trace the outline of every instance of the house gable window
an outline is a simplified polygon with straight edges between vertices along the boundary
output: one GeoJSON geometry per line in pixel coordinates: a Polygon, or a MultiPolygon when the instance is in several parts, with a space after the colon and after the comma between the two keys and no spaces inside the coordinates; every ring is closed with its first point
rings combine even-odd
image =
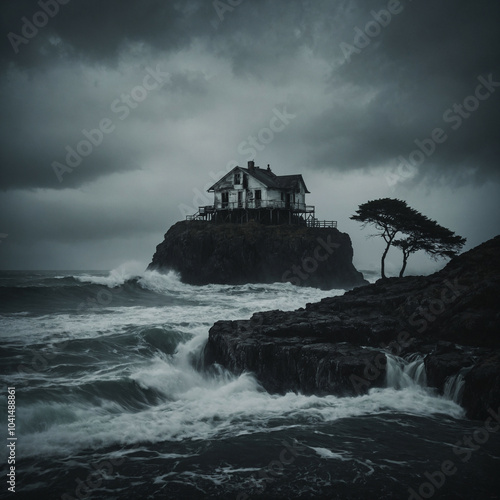
{"type": "Polygon", "coordinates": [[[238,172],[234,174],[234,184],[236,185],[240,185],[241,183],[241,173],[238,172]]]}

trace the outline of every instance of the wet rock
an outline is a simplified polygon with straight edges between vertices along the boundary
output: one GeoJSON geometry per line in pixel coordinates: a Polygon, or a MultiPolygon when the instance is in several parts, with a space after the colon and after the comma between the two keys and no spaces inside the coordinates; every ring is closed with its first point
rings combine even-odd
{"type": "Polygon", "coordinates": [[[402,356],[416,355],[425,356],[425,366],[428,384],[442,393],[448,378],[466,372],[462,403],[470,418],[482,419],[487,417],[490,407],[497,411],[500,401],[500,236],[489,241],[451,260],[445,268],[433,275],[380,280],[374,284],[356,288],[338,297],[330,297],[293,312],[272,311],[254,314],[250,321],[220,321],[211,328],[204,354],[206,365],[218,363],[237,373],[252,371],[267,390],[277,392],[292,390],[312,394],[356,394],[384,384],[384,352],[402,356]]]}
{"type": "Polygon", "coordinates": [[[163,271],[171,269],[180,273],[183,282],[198,285],[213,283],[230,284],[288,282],[301,286],[309,286],[327,289],[338,288],[348,289],[368,283],[352,264],[353,251],[349,235],[342,233],[335,228],[311,228],[303,226],[285,225],[272,226],[249,222],[245,224],[218,224],[196,221],[181,221],[172,226],[166,234],[163,242],[159,245],[148,268],[163,271]]]}
{"type": "Polygon", "coordinates": [[[282,393],[290,391],[319,395],[332,394],[341,396],[363,394],[371,387],[383,386],[385,374],[382,369],[373,374],[366,367],[386,365],[385,355],[376,350],[368,349],[343,342],[330,342],[318,329],[315,333],[311,324],[302,322],[296,324],[296,328],[289,326],[279,329],[259,326],[254,329],[250,328],[248,322],[219,321],[213,326],[209,334],[209,341],[205,349],[205,361],[208,365],[218,363],[238,374],[246,371],[253,372],[266,390],[271,392],[282,393]]]}
{"type": "Polygon", "coordinates": [[[500,352],[496,351],[483,356],[465,376],[465,385],[462,403],[466,409],[468,418],[480,419],[484,419],[491,415],[490,410],[497,414],[500,413],[500,352]]]}
{"type": "Polygon", "coordinates": [[[458,375],[463,368],[466,368],[474,365],[474,360],[471,353],[459,348],[454,344],[447,342],[439,342],[434,351],[425,357],[424,361],[427,377],[427,386],[436,388],[440,394],[444,394],[444,388],[447,380],[451,377],[458,375]]]}

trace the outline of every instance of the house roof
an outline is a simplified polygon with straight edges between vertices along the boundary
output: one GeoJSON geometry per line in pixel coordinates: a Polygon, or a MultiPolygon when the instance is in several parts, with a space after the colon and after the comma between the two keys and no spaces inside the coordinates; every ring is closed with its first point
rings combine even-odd
{"type": "Polygon", "coordinates": [[[238,169],[253,177],[269,188],[285,190],[295,190],[301,182],[304,186],[306,193],[310,193],[307,188],[301,174],[277,176],[270,170],[266,169],[262,169],[259,167],[247,168],[239,167],[235,167],[232,171],[225,175],[221,179],[208,189],[208,191],[212,191],[221,181],[238,169]]]}

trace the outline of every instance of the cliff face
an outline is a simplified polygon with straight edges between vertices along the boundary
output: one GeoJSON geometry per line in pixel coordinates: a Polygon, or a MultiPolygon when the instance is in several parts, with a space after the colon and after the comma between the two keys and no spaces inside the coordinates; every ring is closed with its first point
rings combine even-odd
{"type": "Polygon", "coordinates": [[[454,259],[442,270],[430,276],[393,278],[355,289],[339,297],[328,298],[293,312],[272,311],[254,314],[249,321],[219,321],[211,328],[204,354],[205,366],[218,363],[238,373],[253,371],[265,388],[272,392],[299,391],[308,394],[361,394],[373,387],[384,385],[388,354],[408,359],[422,358],[428,385],[441,393],[456,390],[456,397],[466,409],[470,418],[487,418],[489,409],[498,410],[500,403],[500,236],[454,259]]]}
{"type": "Polygon", "coordinates": [[[310,286],[328,289],[337,288],[350,288],[368,283],[352,264],[353,252],[350,237],[334,228],[311,228],[287,225],[271,226],[254,223],[240,224],[217,224],[195,221],[181,221],[172,226],[166,234],[163,242],[158,246],[148,269],[164,270],[172,269],[180,273],[182,281],[196,285],[213,283],[230,284],[288,282],[301,286],[310,286]]]}

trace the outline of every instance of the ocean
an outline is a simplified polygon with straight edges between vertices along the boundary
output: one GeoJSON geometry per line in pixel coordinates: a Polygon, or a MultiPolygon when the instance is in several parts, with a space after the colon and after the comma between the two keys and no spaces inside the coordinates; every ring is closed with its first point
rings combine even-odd
{"type": "Polygon", "coordinates": [[[174,273],[162,274],[142,269],[136,265],[125,265],[112,271],[0,272],[1,384],[1,421],[3,442],[1,499],[171,499],[324,498],[337,499],[407,498],[492,499],[500,496],[500,435],[495,426],[465,419],[457,386],[443,397],[426,387],[421,359],[389,359],[386,386],[359,397],[309,396],[293,393],[277,395],[267,393],[249,372],[236,377],[221,367],[207,374],[198,369],[210,326],[219,319],[248,319],[254,312],[275,309],[290,311],[327,296],[343,294],[343,290],[326,291],[283,283],[267,284],[187,286],[174,273]]]}

